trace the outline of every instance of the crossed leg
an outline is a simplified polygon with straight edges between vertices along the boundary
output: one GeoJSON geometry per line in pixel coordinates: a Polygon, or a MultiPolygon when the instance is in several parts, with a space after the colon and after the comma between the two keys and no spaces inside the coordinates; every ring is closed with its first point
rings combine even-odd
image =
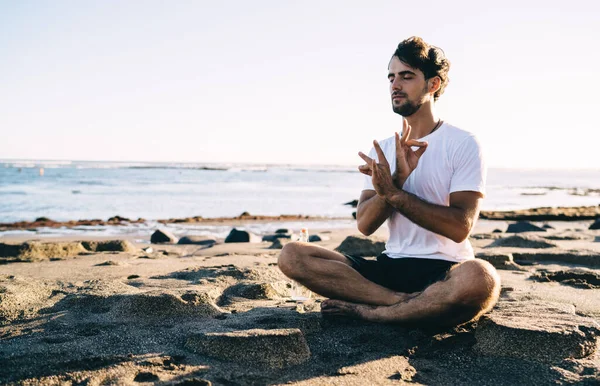
{"type": "Polygon", "coordinates": [[[319,294],[331,298],[321,304],[322,313],[326,315],[343,315],[376,322],[403,323],[424,323],[436,325],[457,325],[476,318],[491,309],[497,301],[500,290],[500,279],[494,268],[487,262],[477,259],[464,262],[453,267],[444,280],[431,285],[422,292],[412,294],[398,293],[369,281],[351,267],[351,263],[345,256],[318,246],[302,243],[290,243],[285,246],[279,258],[279,266],[283,273],[319,294]]]}
{"type": "Polygon", "coordinates": [[[341,254],[322,247],[300,242],[291,242],[284,246],[278,260],[278,266],[283,273],[290,278],[300,283],[312,291],[326,297],[364,304],[390,306],[406,299],[408,295],[393,291],[368,280],[353,268],[350,260],[341,254]]]}

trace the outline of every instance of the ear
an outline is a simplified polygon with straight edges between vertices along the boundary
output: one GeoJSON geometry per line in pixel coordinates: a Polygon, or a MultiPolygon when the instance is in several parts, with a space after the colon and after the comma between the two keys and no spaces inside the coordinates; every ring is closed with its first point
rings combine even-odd
{"type": "Polygon", "coordinates": [[[441,86],[441,78],[437,76],[434,76],[428,80],[428,91],[433,94],[439,90],[441,86]]]}

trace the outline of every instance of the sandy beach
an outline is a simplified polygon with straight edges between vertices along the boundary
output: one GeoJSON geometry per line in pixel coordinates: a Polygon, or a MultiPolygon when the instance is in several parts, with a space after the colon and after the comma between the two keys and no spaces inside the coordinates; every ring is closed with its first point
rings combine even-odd
{"type": "MultiPolygon", "coordinates": [[[[0,383],[30,385],[83,384],[248,385],[285,384],[311,385],[448,384],[486,385],[600,383],[600,358],[597,353],[600,315],[600,230],[588,229],[594,220],[534,222],[541,230],[515,233],[506,232],[513,221],[480,220],[471,238],[477,256],[494,263],[502,278],[502,297],[495,309],[477,322],[442,331],[423,330],[416,327],[373,324],[344,319],[324,319],[319,312],[322,298],[317,296],[302,304],[290,300],[289,283],[276,266],[279,250],[273,241],[230,243],[195,240],[203,244],[141,243],[139,238],[150,239],[150,235],[129,236],[108,243],[99,238],[55,237],[32,242],[32,236],[3,236],[0,245],[0,373],[0,383]]],[[[334,250],[348,237],[357,236],[352,247],[370,257],[380,250],[388,232],[384,227],[368,239],[353,229],[321,230],[309,229],[323,240],[315,243],[334,250]]],[[[294,239],[298,230],[289,230],[290,239],[281,238],[280,245],[294,239]]],[[[241,221],[229,220],[230,227],[239,226],[241,221]]]]}

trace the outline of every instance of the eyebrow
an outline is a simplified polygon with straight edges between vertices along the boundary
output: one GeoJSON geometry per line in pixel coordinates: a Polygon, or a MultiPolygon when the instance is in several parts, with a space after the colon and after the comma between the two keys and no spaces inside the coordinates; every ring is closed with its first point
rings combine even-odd
{"type": "MultiPolygon", "coordinates": [[[[398,73],[399,76],[410,75],[416,76],[416,73],[412,72],[413,71],[405,70],[407,71],[402,71],[398,73]]],[[[388,75],[388,79],[396,74],[390,72],[388,75]]]]}

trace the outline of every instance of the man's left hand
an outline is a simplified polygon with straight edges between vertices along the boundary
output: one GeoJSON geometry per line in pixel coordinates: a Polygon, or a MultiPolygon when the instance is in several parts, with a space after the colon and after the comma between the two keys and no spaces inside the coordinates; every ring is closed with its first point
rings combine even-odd
{"type": "Polygon", "coordinates": [[[373,144],[379,159],[379,163],[362,153],[358,153],[361,157],[370,167],[371,176],[373,185],[378,195],[384,198],[398,192],[398,188],[394,185],[394,180],[391,173],[389,164],[378,142],[375,140],[373,144]]]}

